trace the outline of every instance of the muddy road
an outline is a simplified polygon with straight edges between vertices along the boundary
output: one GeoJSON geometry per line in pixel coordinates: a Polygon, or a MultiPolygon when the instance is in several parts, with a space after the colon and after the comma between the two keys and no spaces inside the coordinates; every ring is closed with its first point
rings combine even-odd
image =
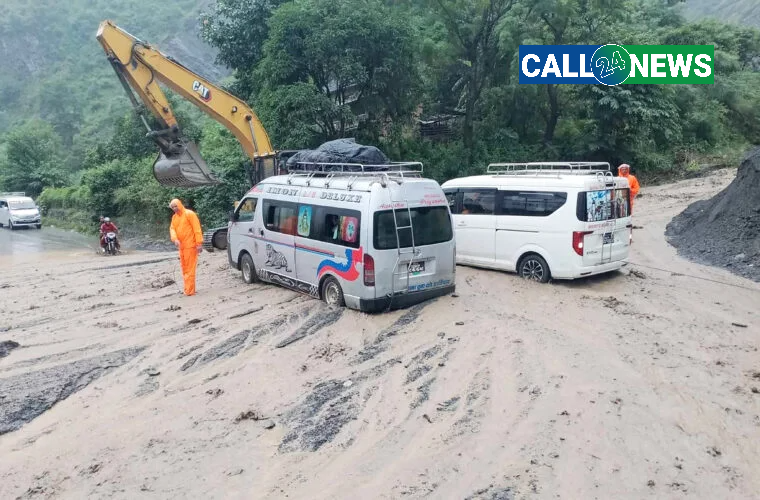
{"type": "MultiPolygon", "coordinates": [[[[51,227],[44,226],[40,229],[23,227],[12,231],[6,227],[0,228],[0,258],[13,261],[15,257],[20,257],[23,261],[29,254],[52,253],[67,253],[86,252],[95,253],[98,243],[97,238],[89,238],[74,232],[51,227]]],[[[42,258],[37,255],[37,259],[42,258]]]]}
{"type": "Polygon", "coordinates": [[[272,285],[244,285],[223,254],[203,253],[199,261],[198,296],[180,296],[175,253],[138,253],[103,259],[58,253],[25,266],[0,266],[0,498],[458,498],[465,499],[600,498],[757,498],[760,487],[760,285],[718,269],[685,261],[664,241],[664,229],[669,220],[693,200],[711,196],[729,182],[736,171],[722,171],[710,177],[644,190],[637,211],[631,264],[621,272],[584,281],[539,285],[505,273],[458,267],[456,293],[406,310],[377,315],[329,309],[320,302],[272,285]]]}

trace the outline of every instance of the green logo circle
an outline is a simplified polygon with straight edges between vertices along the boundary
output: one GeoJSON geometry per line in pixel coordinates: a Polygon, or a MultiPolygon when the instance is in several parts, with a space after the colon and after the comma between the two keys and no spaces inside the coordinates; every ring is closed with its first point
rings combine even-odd
{"type": "Polygon", "coordinates": [[[631,59],[630,55],[624,47],[614,44],[608,44],[600,47],[595,51],[591,59],[592,72],[599,83],[610,86],[615,86],[623,83],[630,76],[631,66],[631,59]]]}

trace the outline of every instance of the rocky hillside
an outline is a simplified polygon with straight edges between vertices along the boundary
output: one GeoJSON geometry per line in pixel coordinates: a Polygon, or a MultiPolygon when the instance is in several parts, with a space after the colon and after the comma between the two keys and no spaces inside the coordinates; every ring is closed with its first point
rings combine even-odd
{"type": "Polygon", "coordinates": [[[747,25],[760,28],[760,3],[756,0],[687,0],[683,7],[683,12],[686,18],[690,20],[694,20],[702,18],[713,18],[721,21],[730,22],[747,25]]]}
{"type": "Polygon", "coordinates": [[[70,0],[66,2],[43,0],[28,2],[21,0],[6,0],[0,22],[0,99],[0,133],[28,118],[40,117],[49,121],[60,130],[69,128],[72,143],[77,134],[97,134],[104,123],[113,119],[113,113],[127,108],[128,103],[95,38],[99,22],[110,19],[137,37],[150,42],[201,74],[217,81],[228,74],[227,69],[214,65],[215,51],[199,39],[198,17],[214,0],[170,0],[156,4],[147,0],[70,0]]]}

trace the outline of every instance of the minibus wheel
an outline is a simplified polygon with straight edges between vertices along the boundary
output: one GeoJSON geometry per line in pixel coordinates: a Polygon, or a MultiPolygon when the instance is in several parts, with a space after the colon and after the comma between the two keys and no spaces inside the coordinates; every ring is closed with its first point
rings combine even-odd
{"type": "Polygon", "coordinates": [[[244,253],[240,260],[240,266],[242,278],[245,283],[250,284],[254,283],[257,280],[255,268],[253,261],[251,257],[248,253],[244,253]]]}
{"type": "Polygon", "coordinates": [[[544,259],[537,254],[529,254],[521,259],[518,269],[519,274],[522,278],[544,283],[548,282],[550,278],[550,270],[548,265],[544,259]]]}
{"type": "Polygon", "coordinates": [[[323,283],[322,288],[322,297],[326,304],[333,306],[341,307],[345,305],[342,289],[336,279],[332,277],[327,277],[323,283]]]}

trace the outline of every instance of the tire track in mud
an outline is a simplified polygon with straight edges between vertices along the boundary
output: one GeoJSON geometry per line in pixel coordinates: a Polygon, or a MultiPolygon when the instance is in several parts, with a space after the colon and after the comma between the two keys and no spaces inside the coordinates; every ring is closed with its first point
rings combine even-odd
{"type": "Polygon", "coordinates": [[[57,366],[0,379],[0,435],[14,431],[46,412],[59,402],[85,387],[111,370],[123,366],[143,351],[145,347],[133,347],[57,366]]]}
{"type": "MultiPolygon", "coordinates": [[[[6,367],[0,368],[0,371],[8,371],[20,368],[24,368],[44,363],[64,361],[90,351],[101,350],[107,347],[103,344],[93,344],[80,348],[72,349],[67,351],[48,355],[29,359],[16,362],[6,367]]],[[[0,342],[0,351],[2,347],[0,342]]]]}
{"type": "Polygon", "coordinates": [[[381,331],[371,343],[363,348],[352,362],[352,364],[360,364],[373,359],[388,349],[387,340],[392,337],[397,335],[405,328],[417,320],[425,308],[431,305],[439,299],[437,298],[413,306],[406,311],[389,327],[381,331]]]}
{"type": "Polygon", "coordinates": [[[391,367],[398,363],[394,360],[387,362],[353,375],[348,380],[333,379],[317,384],[307,396],[297,405],[283,414],[282,421],[290,426],[290,431],[284,436],[278,449],[281,452],[309,451],[314,452],[334,439],[346,425],[357,418],[365,404],[373,393],[373,389],[362,391],[362,384],[381,376],[391,367]]]}
{"type": "MultiPolygon", "coordinates": [[[[282,422],[291,429],[283,438],[279,447],[279,452],[316,451],[326,444],[331,443],[346,425],[357,419],[375,393],[378,387],[375,381],[386,374],[389,370],[403,363],[397,357],[357,372],[353,372],[347,379],[331,379],[318,384],[296,405],[282,415],[282,422]]],[[[416,321],[425,307],[429,306],[433,301],[416,305],[404,312],[394,323],[382,331],[371,344],[360,351],[349,361],[348,366],[366,363],[390,347],[386,344],[388,339],[402,332],[416,321]]],[[[407,364],[406,369],[413,365],[406,377],[409,383],[416,381],[430,370],[423,368],[425,362],[438,356],[443,352],[445,345],[440,343],[431,347],[426,347],[407,364]]],[[[447,351],[439,358],[444,359],[451,353],[447,351]]],[[[432,384],[435,377],[425,384],[432,384]]]]}
{"type": "Polygon", "coordinates": [[[342,316],[344,312],[343,308],[334,309],[320,303],[316,303],[299,311],[280,315],[268,320],[263,324],[240,332],[233,335],[202,353],[195,355],[189,359],[180,367],[180,371],[194,370],[202,366],[217,360],[234,357],[244,350],[258,344],[259,340],[270,335],[283,333],[283,327],[301,322],[301,326],[286,332],[285,338],[276,343],[275,348],[282,348],[304,338],[315,334],[338,321],[342,316]]]}

